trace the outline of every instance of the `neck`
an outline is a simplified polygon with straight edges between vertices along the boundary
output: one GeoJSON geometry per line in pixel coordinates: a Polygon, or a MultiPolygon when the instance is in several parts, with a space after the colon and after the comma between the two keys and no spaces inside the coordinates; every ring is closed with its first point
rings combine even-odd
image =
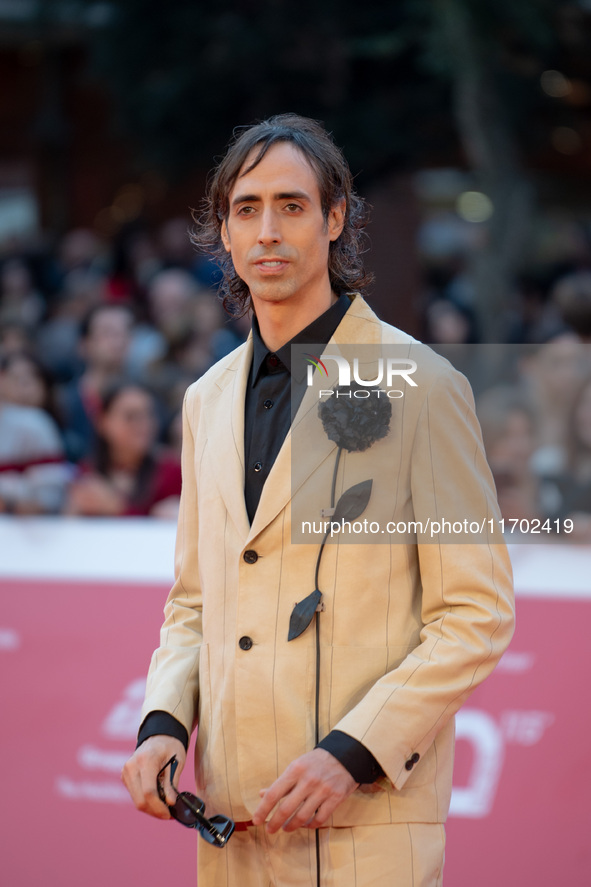
{"type": "Polygon", "coordinates": [[[325,297],[310,304],[305,304],[294,305],[287,302],[270,302],[253,299],[253,303],[262,339],[271,352],[275,352],[329,309],[337,301],[337,297],[330,289],[325,297]]]}

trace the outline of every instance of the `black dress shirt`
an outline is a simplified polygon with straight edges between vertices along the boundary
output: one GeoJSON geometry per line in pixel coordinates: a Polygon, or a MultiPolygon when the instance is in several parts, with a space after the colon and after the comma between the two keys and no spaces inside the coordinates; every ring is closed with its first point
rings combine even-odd
{"type": "MultiPolygon", "coordinates": [[[[256,317],[252,319],[253,361],[245,399],[245,501],[249,522],[253,520],[265,482],[288,432],[295,412],[305,391],[305,374],[292,373],[291,345],[310,344],[325,346],[333,335],[350,305],[350,299],[342,294],[329,309],[274,353],[270,352],[261,337],[256,317]]],[[[372,754],[361,743],[341,731],[333,730],[317,745],[328,751],[342,763],[358,783],[370,783],[382,775],[383,771],[372,754]]],[[[167,712],[151,712],[141,726],[138,738],[138,745],[152,735],[159,733],[176,736],[188,747],[188,736],[184,727],[167,712]]]]}
{"type": "Polygon", "coordinates": [[[291,346],[301,344],[313,344],[324,347],[331,338],[350,305],[347,295],[342,295],[329,309],[274,353],[270,352],[261,337],[257,320],[253,318],[252,330],[253,340],[253,361],[245,399],[245,499],[249,522],[253,520],[263,487],[288,432],[293,418],[305,391],[305,369],[301,367],[301,374],[292,373],[291,346]]]}

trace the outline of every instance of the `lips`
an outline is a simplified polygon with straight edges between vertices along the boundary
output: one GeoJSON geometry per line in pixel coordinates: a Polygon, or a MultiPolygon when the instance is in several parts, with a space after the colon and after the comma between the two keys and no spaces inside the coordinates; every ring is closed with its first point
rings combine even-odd
{"type": "Polygon", "coordinates": [[[287,259],[280,257],[274,256],[276,257],[266,257],[255,260],[254,263],[256,266],[263,265],[269,267],[276,267],[283,264],[287,264],[287,259]]]}
{"type": "Polygon", "coordinates": [[[280,258],[269,258],[257,259],[253,264],[258,271],[263,274],[276,274],[282,272],[287,267],[289,263],[287,260],[280,258]]]}

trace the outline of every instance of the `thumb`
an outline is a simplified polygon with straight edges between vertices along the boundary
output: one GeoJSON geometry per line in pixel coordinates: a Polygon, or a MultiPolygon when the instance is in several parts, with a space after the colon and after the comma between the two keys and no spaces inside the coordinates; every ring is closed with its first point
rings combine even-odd
{"type": "Polygon", "coordinates": [[[179,783],[180,775],[182,771],[184,762],[179,761],[174,777],[171,782],[169,771],[169,777],[164,784],[166,801],[168,806],[174,805],[177,799],[179,788],[179,783]]]}
{"type": "Polygon", "coordinates": [[[170,783],[165,787],[165,801],[168,806],[173,806],[177,800],[177,795],[174,789],[170,783]]]}
{"type": "Polygon", "coordinates": [[[165,771],[160,775],[158,780],[160,789],[163,795],[163,799],[167,806],[173,806],[177,800],[178,785],[180,773],[184,763],[178,760],[175,769],[174,777],[171,779],[171,768],[167,767],[165,771]]]}

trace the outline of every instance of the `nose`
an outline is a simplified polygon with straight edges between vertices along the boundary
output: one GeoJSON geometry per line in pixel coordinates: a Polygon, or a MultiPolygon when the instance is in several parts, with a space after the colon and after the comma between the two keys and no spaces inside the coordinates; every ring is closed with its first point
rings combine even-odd
{"type": "Polygon", "coordinates": [[[281,234],[279,224],[276,213],[270,208],[267,208],[260,213],[260,225],[258,238],[259,244],[266,245],[281,242],[281,234]]]}

